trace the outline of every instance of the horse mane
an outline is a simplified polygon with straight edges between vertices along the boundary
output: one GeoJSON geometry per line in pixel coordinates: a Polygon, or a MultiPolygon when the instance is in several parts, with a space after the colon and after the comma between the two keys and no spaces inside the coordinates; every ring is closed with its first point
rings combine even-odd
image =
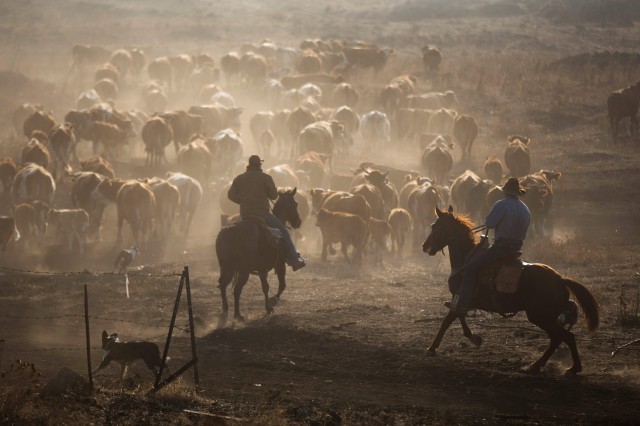
{"type": "Polygon", "coordinates": [[[454,215],[451,212],[451,216],[459,223],[463,226],[465,227],[469,237],[474,243],[476,242],[475,235],[472,229],[475,228],[475,224],[468,216],[464,214],[460,214],[454,215]]]}

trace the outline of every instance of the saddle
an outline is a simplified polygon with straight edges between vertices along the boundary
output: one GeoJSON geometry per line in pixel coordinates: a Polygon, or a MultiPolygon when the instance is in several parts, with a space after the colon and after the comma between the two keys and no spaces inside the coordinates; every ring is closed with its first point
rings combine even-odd
{"type": "Polygon", "coordinates": [[[241,220],[247,220],[252,222],[256,224],[258,228],[259,234],[259,242],[262,241],[269,247],[273,249],[278,248],[283,237],[281,232],[279,229],[268,227],[264,218],[259,216],[246,216],[241,220]]]}
{"type": "Polygon", "coordinates": [[[504,293],[513,294],[517,292],[519,286],[519,282],[523,269],[524,262],[520,259],[522,252],[518,251],[506,253],[506,254],[483,270],[479,274],[477,280],[480,285],[485,286],[499,293],[504,293]]]}

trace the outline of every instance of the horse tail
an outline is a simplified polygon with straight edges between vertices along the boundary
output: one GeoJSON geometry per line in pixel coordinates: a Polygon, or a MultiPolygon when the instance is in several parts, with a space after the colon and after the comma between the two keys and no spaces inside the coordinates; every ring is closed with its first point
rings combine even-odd
{"type": "Polygon", "coordinates": [[[591,292],[583,285],[573,280],[567,278],[563,278],[562,281],[575,296],[585,315],[587,324],[588,331],[593,332],[598,328],[600,319],[600,309],[598,304],[591,292]]]}

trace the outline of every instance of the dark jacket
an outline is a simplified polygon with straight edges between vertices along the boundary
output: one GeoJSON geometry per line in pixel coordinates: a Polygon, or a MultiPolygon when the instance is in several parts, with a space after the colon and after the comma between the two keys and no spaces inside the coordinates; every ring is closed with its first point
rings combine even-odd
{"type": "Polygon", "coordinates": [[[272,177],[264,172],[259,168],[247,167],[247,171],[236,177],[233,182],[228,192],[228,198],[232,201],[240,205],[240,213],[241,217],[252,216],[257,216],[262,217],[271,211],[269,203],[269,200],[276,200],[278,196],[277,188],[272,177]]]}

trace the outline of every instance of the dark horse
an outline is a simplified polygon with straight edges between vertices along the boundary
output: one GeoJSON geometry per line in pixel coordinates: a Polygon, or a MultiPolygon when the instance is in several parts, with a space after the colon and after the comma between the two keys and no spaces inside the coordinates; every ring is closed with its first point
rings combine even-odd
{"type": "MultiPolygon", "coordinates": [[[[226,315],[228,311],[228,303],[226,293],[227,286],[234,280],[234,318],[241,321],[245,319],[240,314],[239,303],[242,290],[252,272],[257,272],[260,279],[265,299],[265,306],[267,313],[273,313],[273,307],[286,287],[285,277],[286,271],[285,260],[283,256],[284,244],[281,238],[275,247],[269,244],[268,239],[262,230],[264,226],[254,219],[243,219],[221,229],[216,239],[216,251],[220,268],[219,286],[221,291],[223,314],[226,315]],[[270,270],[275,268],[279,283],[278,291],[274,299],[270,300],[268,296],[269,288],[267,277],[270,270]]],[[[297,208],[297,203],[294,198],[296,192],[295,188],[291,190],[280,190],[278,198],[273,207],[273,214],[284,224],[289,223],[293,228],[297,228],[302,224],[297,208]]]]}
{"type": "MultiPolygon", "coordinates": [[[[570,312],[575,305],[569,298],[570,292],[575,296],[586,317],[587,327],[590,332],[596,330],[599,324],[599,307],[591,293],[581,284],[563,276],[547,265],[525,263],[516,294],[496,293],[487,286],[478,285],[478,290],[472,302],[471,308],[504,314],[525,311],[529,321],[544,330],[550,338],[550,345],[541,357],[527,368],[528,372],[539,372],[562,341],[569,346],[574,364],[566,371],[566,375],[574,375],[582,370],[574,334],[564,328],[562,313],[570,312]]],[[[460,270],[469,254],[476,246],[472,223],[464,217],[453,215],[453,210],[450,206],[447,213],[436,208],[437,218],[428,237],[422,245],[423,251],[432,256],[448,245],[452,272],[460,270]]],[[[466,323],[465,317],[450,311],[444,319],[439,331],[428,350],[429,354],[434,356],[446,330],[457,317],[462,325],[464,336],[468,338],[478,347],[482,342],[480,336],[473,334],[466,323]]],[[[453,295],[458,289],[451,279],[450,289],[453,295]]]]}

